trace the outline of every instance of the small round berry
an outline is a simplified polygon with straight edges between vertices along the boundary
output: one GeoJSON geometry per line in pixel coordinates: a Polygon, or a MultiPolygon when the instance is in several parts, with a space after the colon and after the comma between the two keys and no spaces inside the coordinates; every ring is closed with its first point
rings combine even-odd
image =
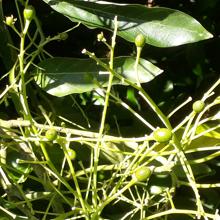
{"type": "Polygon", "coordinates": [[[202,111],[205,107],[205,103],[203,101],[199,100],[197,102],[196,100],[193,104],[192,108],[194,112],[198,113],[202,111]]]}
{"type": "Polygon", "coordinates": [[[98,181],[102,181],[106,179],[106,175],[104,171],[102,170],[98,172],[97,177],[98,181]]]}
{"type": "Polygon", "coordinates": [[[145,181],[150,177],[151,173],[151,171],[149,167],[143,166],[145,167],[142,167],[137,170],[136,170],[135,174],[134,174],[137,181],[141,182],[145,181]]]}
{"type": "Polygon", "coordinates": [[[99,173],[98,175],[98,179],[99,181],[103,181],[105,179],[105,175],[103,173],[99,173]]]}
{"type": "Polygon", "coordinates": [[[29,5],[30,6],[25,7],[24,12],[23,10],[23,15],[26,20],[32,20],[33,19],[35,15],[35,11],[34,7],[29,5]]]}
{"type": "Polygon", "coordinates": [[[68,37],[68,33],[64,32],[59,34],[59,39],[63,41],[65,41],[68,37]]]}
{"type": "Polygon", "coordinates": [[[51,141],[55,140],[57,137],[57,132],[54,128],[50,128],[52,129],[47,130],[45,135],[48,140],[51,141]]]}
{"type": "Polygon", "coordinates": [[[153,132],[153,136],[155,140],[156,141],[160,143],[162,143],[170,141],[172,137],[172,133],[170,129],[166,128],[160,128],[158,129],[153,132]]]}
{"type": "Polygon", "coordinates": [[[145,43],[145,39],[144,35],[140,34],[138,34],[135,39],[135,43],[136,47],[142,47],[140,48],[144,47],[145,43]]]}
{"type": "Polygon", "coordinates": [[[70,159],[73,160],[76,158],[76,154],[75,150],[71,149],[68,149],[68,154],[70,159]]]}

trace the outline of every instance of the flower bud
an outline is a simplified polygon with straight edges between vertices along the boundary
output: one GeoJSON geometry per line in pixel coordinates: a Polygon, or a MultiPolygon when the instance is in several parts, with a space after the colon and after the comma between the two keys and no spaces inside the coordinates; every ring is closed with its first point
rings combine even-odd
{"type": "Polygon", "coordinates": [[[145,38],[143,34],[138,34],[135,39],[135,43],[136,47],[142,47],[140,48],[144,47],[145,43],[145,38]]]}
{"type": "Polygon", "coordinates": [[[15,22],[15,18],[14,20],[13,15],[6,17],[5,21],[6,25],[11,26],[13,26],[15,22]]]}

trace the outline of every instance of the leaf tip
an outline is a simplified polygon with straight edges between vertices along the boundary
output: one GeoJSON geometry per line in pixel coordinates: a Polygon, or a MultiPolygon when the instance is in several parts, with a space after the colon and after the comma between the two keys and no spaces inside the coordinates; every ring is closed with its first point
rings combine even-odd
{"type": "Polygon", "coordinates": [[[209,39],[215,37],[209,32],[207,32],[207,33],[201,36],[202,37],[206,38],[204,39],[209,39]]]}

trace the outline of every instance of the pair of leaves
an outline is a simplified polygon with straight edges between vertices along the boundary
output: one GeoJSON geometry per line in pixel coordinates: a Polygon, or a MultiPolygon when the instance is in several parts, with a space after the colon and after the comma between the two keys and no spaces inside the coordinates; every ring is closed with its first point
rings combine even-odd
{"type": "MultiPolygon", "coordinates": [[[[167,8],[148,8],[142,5],[134,4],[118,4],[100,1],[68,0],[43,0],[55,10],[67,17],[74,22],[80,22],[90,28],[103,28],[112,31],[114,30],[114,18],[117,16],[118,35],[129,41],[134,42],[137,34],[143,34],[148,44],[159,47],[170,47],[202,40],[213,37],[210,33],[204,29],[200,23],[190,16],[179,11],[167,8]]],[[[89,59],[84,60],[67,58],[54,58],[40,62],[35,79],[38,85],[51,94],[57,96],[63,96],[74,93],[80,93],[92,90],[100,86],[106,86],[108,79],[108,73],[89,59]]],[[[131,81],[136,82],[136,75],[134,69],[134,59],[130,57],[115,58],[115,71],[131,81]]],[[[142,59],[138,68],[139,77],[141,83],[147,82],[151,80],[162,71],[149,62],[142,59]]],[[[113,84],[124,84],[115,78],[113,84]]]]}

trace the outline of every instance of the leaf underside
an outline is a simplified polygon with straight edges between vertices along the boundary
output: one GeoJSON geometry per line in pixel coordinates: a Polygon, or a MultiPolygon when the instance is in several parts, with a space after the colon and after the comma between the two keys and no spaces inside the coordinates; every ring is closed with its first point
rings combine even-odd
{"type": "Polygon", "coordinates": [[[140,33],[144,35],[146,39],[146,43],[158,47],[171,47],[207,39],[213,37],[199,22],[192,17],[180,11],[167,8],[158,7],[148,8],[142,5],[134,4],[117,4],[101,1],[66,0],[42,0],[45,2],[58,12],[69,18],[72,22],[80,22],[90,28],[102,28],[114,31],[114,19],[117,15],[118,30],[117,34],[128,41],[133,42],[135,41],[135,37],[140,33]]]}
{"type": "MultiPolygon", "coordinates": [[[[56,96],[60,97],[75,93],[81,93],[91,91],[100,87],[100,86],[104,87],[107,86],[108,81],[109,77],[109,73],[104,69],[98,65],[92,60],[88,58],[88,59],[69,58],[61,57],[56,57],[45,60],[38,64],[38,68],[36,68],[34,72],[35,78],[36,83],[43,89],[50,94],[56,96]]],[[[137,79],[134,68],[135,62],[135,58],[131,57],[115,57],[114,60],[114,71],[121,75],[125,78],[133,82],[137,82],[137,79]]],[[[148,82],[153,79],[163,71],[148,61],[141,58],[138,67],[138,72],[139,80],[142,84],[148,82]]],[[[119,80],[115,77],[113,81],[114,86],[116,84],[126,85],[124,82],[119,80]]],[[[103,62],[108,63],[109,59],[101,59],[103,62]]]]}

